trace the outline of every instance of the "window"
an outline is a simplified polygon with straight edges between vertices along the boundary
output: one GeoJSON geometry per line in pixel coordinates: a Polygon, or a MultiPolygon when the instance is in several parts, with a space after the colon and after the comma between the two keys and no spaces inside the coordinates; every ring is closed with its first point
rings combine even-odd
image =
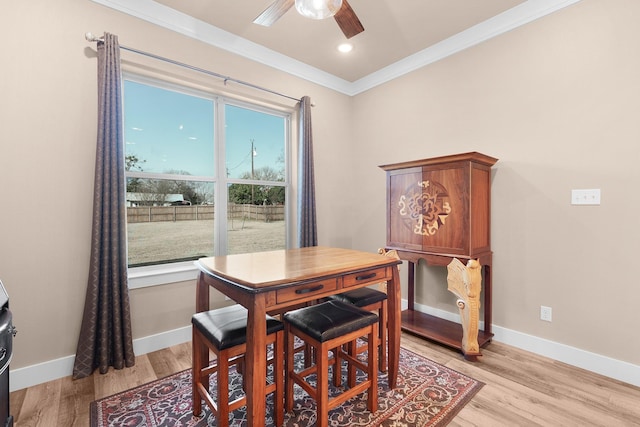
{"type": "Polygon", "coordinates": [[[290,130],[290,114],[240,102],[187,88],[127,75],[124,81],[124,118],[125,160],[127,184],[126,208],[127,212],[128,260],[129,268],[173,264],[197,259],[204,256],[252,252],[285,248],[287,240],[288,151],[290,130]]]}

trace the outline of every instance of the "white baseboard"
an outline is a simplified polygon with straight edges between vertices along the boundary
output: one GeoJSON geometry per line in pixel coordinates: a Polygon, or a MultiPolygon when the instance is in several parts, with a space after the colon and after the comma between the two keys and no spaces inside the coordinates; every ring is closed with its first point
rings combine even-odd
{"type": "MultiPolygon", "coordinates": [[[[640,366],[601,355],[542,338],[494,325],[491,327],[494,334],[493,340],[571,365],[597,373],[636,386],[640,386],[640,366]]],[[[456,322],[460,323],[460,315],[419,304],[414,304],[414,310],[456,322]]],[[[484,322],[480,322],[480,328],[484,330],[484,322]]]]}
{"type": "MultiPolygon", "coordinates": [[[[72,375],[75,355],[65,357],[21,368],[10,370],[10,392],[72,375]]],[[[181,328],[158,334],[145,337],[134,340],[133,344],[135,356],[141,355],[186,342],[191,341],[191,325],[181,328]]]]}
{"type": "Polygon", "coordinates": [[[503,343],[574,366],[597,373],[601,375],[640,387],[640,366],[629,363],[556,342],[493,325],[494,340],[503,343]]]}
{"type": "MultiPolygon", "coordinates": [[[[494,341],[500,342],[609,377],[621,381],[640,387],[640,366],[583,350],[563,344],[493,325],[494,341]]],[[[10,391],[14,391],[46,382],[72,375],[75,355],[65,357],[17,369],[10,370],[10,391]]],[[[141,355],[186,342],[191,341],[191,326],[181,328],[134,340],[134,351],[136,355],[141,355]]],[[[416,304],[413,309],[451,321],[460,322],[459,315],[427,306],[416,304]]],[[[404,310],[407,306],[407,301],[403,299],[402,304],[404,310]]],[[[485,328],[481,321],[480,328],[485,328]]]]}

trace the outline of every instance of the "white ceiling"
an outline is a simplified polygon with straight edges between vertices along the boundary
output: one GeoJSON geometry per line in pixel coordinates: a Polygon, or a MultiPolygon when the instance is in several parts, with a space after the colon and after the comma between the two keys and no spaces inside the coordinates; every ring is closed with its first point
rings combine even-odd
{"type": "MultiPolygon", "coordinates": [[[[91,0],[247,57],[350,95],[355,94],[435,61],[577,2],[575,0],[348,0],[366,30],[348,40],[355,47],[350,54],[337,52],[337,46],[347,40],[333,18],[317,21],[301,17],[293,7],[271,27],[264,27],[251,22],[274,0],[91,0]]],[[[121,44],[126,45],[126,40],[120,40],[121,44]]]]}

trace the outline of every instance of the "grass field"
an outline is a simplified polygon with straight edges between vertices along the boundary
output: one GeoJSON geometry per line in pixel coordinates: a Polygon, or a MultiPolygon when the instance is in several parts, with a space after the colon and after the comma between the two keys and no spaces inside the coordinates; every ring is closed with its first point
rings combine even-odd
{"type": "MultiPolygon", "coordinates": [[[[129,265],[154,262],[200,256],[213,256],[213,247],[214,235],[213,220],[203,220],[201,221],[154,222],[136,223],[128,224],[129,245],[128,249],[129,265]]],[[[285,221],[268,222],[235,220],[229,220],[229,226],[227,234],[229,254],[264,251],[285,248],[285,221]]]]}

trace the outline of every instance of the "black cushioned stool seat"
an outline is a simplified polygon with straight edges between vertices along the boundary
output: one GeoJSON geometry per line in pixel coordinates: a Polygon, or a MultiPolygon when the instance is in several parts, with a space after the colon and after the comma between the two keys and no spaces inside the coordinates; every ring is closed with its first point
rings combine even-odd
{"type": "Polygon", "coordinates": [[[339,301],[331,300],[289,312],[284,314],[286,350],[286,359],[285,366],[286,376],[285,409],[290,412],[293,408],[293,393],[294,383],[299,385],[317,402],[317,426],[324,427],[328,425],[328,410],[367,390],[367,406],[369,411],[373,412],[377,410],[377,367],[378,316],[373,313],[339,301]],[[295,336],[314,349],[316,363],[296,373],[293,361],[295,336]],[[333,398],[328,398],[328,366],[334,364],[334,385],[341,386],[341,360],[346,361],[349,369],[348,380],[348,389],[333,398]],[[366,364],[357,359],[356,339],[366,335],[368,354],[366,364]],[[355,384],[355,368],[367,372],[367,379],[355,384]],[[306,379],[309,375],[316,373],[316,387],[312,386],[306,379]],[[348,344],[349,352],[345,353],[342,348],[344,344],[348,344]],[[334,352],[334,358],[329,360],[329,351],[334,352]]]}
{"type": "Polygon", "coordinates": [[[349,291],[339,294],[333,295],[327,298],[340,301],[360,307],[360,308],[374,304],[387,300],[387,294],[383,292],[365,287],[349,291]]]}
{"type": "MultiPolygon", "coordinates": [[[[192,323],[218,350],[222,350],[246,343],[247,315],[247,309],[237,303],[236,305],[194,314],[192,318],[192,323]]],[[[267,315],[266,323],[267,335],[273,334],[284,329],[284,325],[279,320],[267,315]]]]}
{"type": "MultiPolygon", "coordinates": [[[[202,410],[202,398],[217,418],[217,426],[228,426],[230,412],[247,404],[245,395],[229,403],[229,367],[242,362],[246,347],[247,310],[239,304],[228,307],[197,313],[192,316],[192,334],[193,415],[199,416],[202,410]],[[215,403],[209,391],[209,376],[217,371],[217,390],[215,403]],[[211,366],[208,355],[210,349],[216,356],[216,363],[211,366]]],[[[284,391],[283,365],[284,343],[284,323],[268,315],[266,321],[267,330],[266,345],[274,344],[273,371],[273,382],[266,385],[266,394],[274,393],[275,424],[279,426],[284,423],[283,397],[284,391]]]]}
{"type": "MultiPolygon", "coordinates": [[[[378,333],[379,335],[379,370],[386,373],[387,367],[387,324],[388,314],[387,293],[370,288],[364,287],[327,297],[330,300],[334,300],[353,305],[367,311],[377,310],[379,321],[378,333]]],[[[360,348],[363,351],[365,347],[360,348]]]]}

